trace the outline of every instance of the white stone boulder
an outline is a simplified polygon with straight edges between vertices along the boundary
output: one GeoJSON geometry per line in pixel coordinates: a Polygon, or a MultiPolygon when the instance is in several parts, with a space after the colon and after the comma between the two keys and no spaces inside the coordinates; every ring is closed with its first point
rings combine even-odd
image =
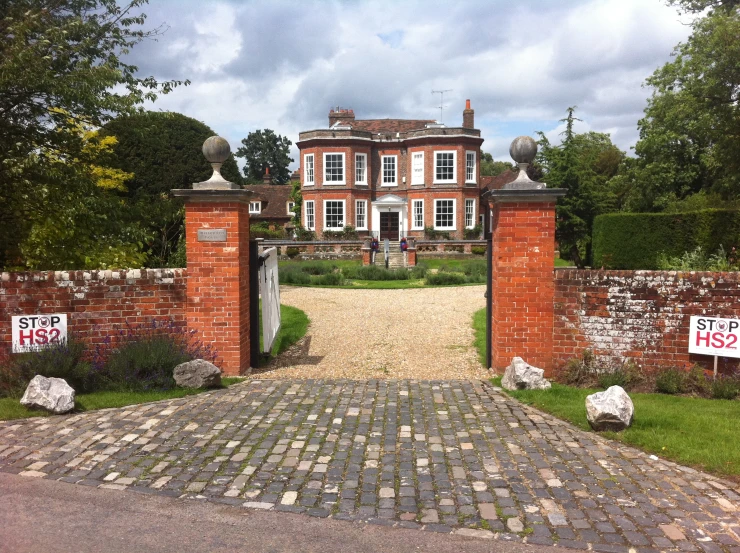
{"type": "Polygon", "coordinates": [[[502,379],[502,387],[509,390],[536,389],[541,390],[548,389],[552,386],[544,377],[544,370],[532,366],[527,363],[520,357],[514,357],[511,363],[507,368],[502,379]]]}
{"type": "Polygon", "coordinates": [[[215,387],[221,385],[221,372],[219,368],[213,364],[203,359],[197,359],[177,365],[174,369],[173,375],[177,385],[186,388],[200,388],[215,387]]]}
{"type": "Polygon", "coordinates": [[[62,414],[73,410],[75,405],[75,392],[73,388],[69,386],[64,379],[56,378],[47,378],[38,374],[30,382],[20,402],[24,406],[31,408],[43,409],[56,414],[62,414]]]}
{"type": "Polygon", "coordinates": [[[597,431],[621,431],[631,426],[634,415],[634,407],[631,399],[621,386],[612,386],[606,390],[587,396],[585,401],[588,421],[591,427],[597,431]]]}

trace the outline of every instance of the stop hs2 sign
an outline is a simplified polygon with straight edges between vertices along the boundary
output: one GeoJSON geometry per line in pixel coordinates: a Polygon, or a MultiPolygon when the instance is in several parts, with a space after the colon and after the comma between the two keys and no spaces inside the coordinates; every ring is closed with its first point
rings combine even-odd
{"type": "Polygon", "coordinates": [[[67,341],[67,314],[42,314],[36,315],[12,316],[12,353],[19,353],[36,351],[52,345],[67,341]]]}
{"type": "Polygon", "coordinates": [[[689,353],[693,353],[716,356],[729,357],[740,357],[740,320],[699,316],[691,316],[690,321],[689,353]]]}

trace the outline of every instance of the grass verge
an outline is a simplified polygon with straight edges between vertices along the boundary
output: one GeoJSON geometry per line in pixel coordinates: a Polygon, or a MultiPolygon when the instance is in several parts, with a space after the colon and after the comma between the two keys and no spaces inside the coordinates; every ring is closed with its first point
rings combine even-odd
{"type": "MultiPolygon", "coordinates": [[[[107,408],[114,408],[162,400],[179,398],[202,393],[214,389],[193,389],[177,388],[171,390],[163,391],[133,392],[103,391],[77,395],[75,399],[75,412],[81,412],[107,408]]],[[[51,416],[49,412],[42,410],[32,410],[21,405],[17,398],[1,398],[0,403],[0,420],[10,420],[41,416],[51,416]]],[[[224,377],[221,388],[225,388],[243,380],[242,378],[230,377],[224,377]]]]}
{"type": "Polygon", "coordinates": [[[486,308],[474,312],[473,317],[473,325],[475,337],[474,342],[474,346],[477,350],[479,359],[482,365],[486,366],[486,308]]]}
{"type": "MultiPolygon", "coordinates": [[[[737,422],[740,418],[740,401],[697,398],[650,393],[632,393],[631,397],[635,410],[633,425],[621,433],[601,432],[602,436],[622,442],[667,459],[736,481],[740,481],[740,449],[737,445],[737,422]]],[[[553,383],[551,390],[527,390],[505,391],[510,395],[520,401],[569,422],[582,430],[592,432],[586,417],[585,396],[601,390],[577,388],[553,383]]],[[[473,323],[476,338],[474,344],[481,359],[485,357],[485,309],[474,312],[473,323]]],[[[501,376],[491,380],[494,385],[500,386],[501,376]]]]}
{"type": "MultiPolygon", "coordinates": [[[[740,477],[740,450],[737,446],[737,422],[740,418],[740,401],[695,398],[657,394],[636,394],[630,394],[635,410],[633,425],[622,432],[602,432],[602,436],[619,441],[682,464],[739,481],[740,477]]],[[[568,421],[584,430],[591,431],[586,418],[585,396],[600,390],[575,388],[553,383],[551,390],[520,390],[506,392],[520,401],[568,421]]]]}
{"type": "MultiPolygon", "coordinates": [[[[280,305],[281,319],[281,327],[276,337],[270,357],[272,358],[278,355],[302,338],[306,334],[310,320],[302,310],[286,305],[280,305]]],[[[262,348],[263,338],[261,301],[260,299],[260,348],[262,348]]],[[[268,361],[264,358],[263,363],[268,361]]]]}

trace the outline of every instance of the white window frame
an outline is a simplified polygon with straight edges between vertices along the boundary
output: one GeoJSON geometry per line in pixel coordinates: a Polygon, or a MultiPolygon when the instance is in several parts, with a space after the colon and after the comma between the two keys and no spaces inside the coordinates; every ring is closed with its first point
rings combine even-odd
{"type": "Polygon", "coordinates": [[[294,215],[294,213],[292,210],[295,206],[295,202],[293,201],[287,201],[286,204],[286,210],[288,215],[294,215]]]}
{"type": "Polygon", "coordinates": [[[249,204],[249,213],[252,214],[260,214],[261,212],[261,201],[250,201],[249,204]]]}
{"type": "Polygon", "coordinates": [[[382,155],[381,158],[381,187],[398,187],[398,155],[382,155]],[[394,164],[394,180],[391,182],[385,182],[385,159],[392,159],[394,164]]]}
{"type": "Polygon", "coordinates": [[[368,173],[367,154],[356,153],[355,156],[355,185],[368,185],[368,173]],[[362,163],[364,170],[362,179],[358,179],[358,172],[357,174],[358,166],[358,159],[362,159],[363,163],[362,163]]]}
{"type": "Polygon", "coordinates": [[[368,230],[368,221],[367,204],[367,200],[355,200],[355,226],[356,230],[368,230]],[[364,224],[360,226],[359,215],[359,207],[362,206],[364,224]]]}
{"type": "Polygon", "coordinates": [[[411,168],[411,185],[424,185],[424,151],[418,152],[411,152],[412,161],[411,168]],[[417,156],[420,156],[421,167],[421,171],[417,174],[415,163],[417,156]]]}
{"type": "Polygon", "coordinates": [[[424,230],[424,199],[412,199],[411,204],[411,230],[424,230]],[[417,225],[416,214],[417,216],[416,209],[417,204],[421,206],[420,212],[421,218],[421,225],[417,225]]]}
{"type": "Polygon", "coordinates": [[[313,186],[315,183],[315,158],[314,154],[304,154],[304,186],[313,186]]]}
{"type": "Polygon", "coordinates": [[[477,155],[476,151],[466,151],[466,164],[465,168],[466,172],[465,177],[465,183],[476,183],[477,181],[476,177],[477,171],[477,155]],[[468,179],[468,167],[469,169],[468,161],[471,154],[473,158],[472,169],[472,177],[468,179]]]}
{"type": "Polygon", "coordinates": [[[444,231],[456,231],[456,213],[457,215],[456,206],[456,199],[452,198],[441,198],[434,200],[434,229],[444,231]],[[437,216],[439,207],[439,202],[452,202],[452,226],[448,227],[437,226],[437,216]]]}
{"type": "Polygon", "coordinates": [[[315,209],[315,200],[305,200],[304,203],[304,216],[305,228],[308,230],[315,231],[315,220],[316,216],[315,209]],[[309,206],[310,208],[310,214],[309,211],[309,206]]]}
{"type": "Polygon", "coordinates": [[[346,200],[323,200],[323,231],[340,231],[344,229],[346,225],[346,200]],[[342,222],[341,226],[335,227],[327,227],[327,213],[328,209],[327,207],[328,203],[332,203],[334,202],[342,204],[342,222]]]}
{"type": "Polygon", "coordinates": [[[345,156],[345,152],[325,152],[323,155],[323,185],[328,186],[340,186],[346,184],[346,169],[347,169],[345,156]],[[336,155],[341,156],[342,166],[342,177],[341,181],[327,181],[327,157],[336,155]]]}
{"type": "Polygon", "coordinates": [[[434,153],[434,177],[433,182],[436,184],[457,184],[457,150],[435,150],[434,153]],[[438,154],[452,154],[452,179],[437,179],[438,159],[438,154]]]}
{"type": "Polygon", "coordinates": [[[475,227],[476,216],[475,218],[476,199],[471,198],[465,198],[465,214],[464,221],[466,229],[471,229],[475,227]],[[470,224],[468,224],[468,215],[470,212],[470,224]],[[472,206],[469,213],[468,207],[472,206]]]}

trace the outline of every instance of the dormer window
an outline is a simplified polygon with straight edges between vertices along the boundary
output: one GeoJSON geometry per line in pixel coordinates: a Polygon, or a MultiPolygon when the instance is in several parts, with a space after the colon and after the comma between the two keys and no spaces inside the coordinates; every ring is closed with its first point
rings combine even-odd
{"type": "Polygon", "coordinates": [[[261,203],[260,201],[257,201],[253,202],[249,202],[249,213],[252,214],[259,214],[261,211],[261,203]]]}

